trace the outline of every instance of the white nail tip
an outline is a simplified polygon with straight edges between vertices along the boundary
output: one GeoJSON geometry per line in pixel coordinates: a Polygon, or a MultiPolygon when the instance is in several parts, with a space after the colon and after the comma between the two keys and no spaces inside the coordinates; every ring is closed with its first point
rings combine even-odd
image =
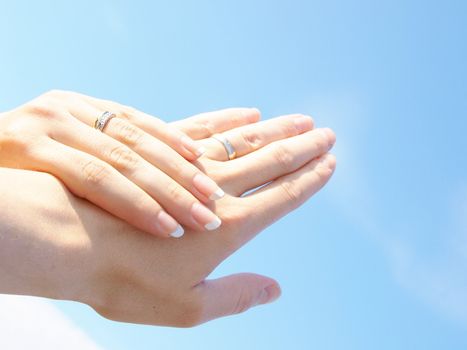
{"type": "Polygon", "coordinates": [[[211,231],[216,229],[220,226],[222,222],[221,221],[217,216],[216,219],[205,225],[206,230],[211,231]]]}
{"type": "Polygon", "coordinates": [[[184,234],[184,230],[181,225],[178,225],[175,231],[170,234],[171,237],[178,238],[182,237],[184,234]]]}
{"type": "Polygon", "coordinates": [[[209,198],[210,200],[214,200],[214,201],[222,198],[223,196],[224,198],[225,192],[220,188],[218,188],[209,198]]]}

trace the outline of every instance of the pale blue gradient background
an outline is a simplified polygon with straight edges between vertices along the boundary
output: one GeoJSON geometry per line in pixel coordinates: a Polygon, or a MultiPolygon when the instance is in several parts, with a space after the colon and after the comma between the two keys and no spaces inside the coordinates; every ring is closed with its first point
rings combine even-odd
{"type": "Polygon", "coordinates": [[[121,324],[104,320],[85,306],[69,303],[55,303],[105,349],[467,349],[467,1],[324,1],[169,1],[165,2],[135,1],[2,1],[0,11],[0,110],[12,108],[51,88],[67,89],[127,103],[172,121],[195,113],[232,106],[253,106],[261,109],[265,118],[291,112],[301,112],[313,115],[318,125],[331,126],[337,133],[338,170],[329,185],[299,210],[273,225],[216,270],[215,275],[251,270],[280,280],[284,296],[274,304],[254,309],[244,314],[211,322],[195,329],[184,330],[121,324]]]}

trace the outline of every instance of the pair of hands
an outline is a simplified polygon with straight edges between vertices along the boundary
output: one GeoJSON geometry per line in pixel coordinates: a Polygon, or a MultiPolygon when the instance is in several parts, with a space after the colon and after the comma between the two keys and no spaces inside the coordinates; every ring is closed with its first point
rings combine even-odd
{"type": "Polygon", "coordinates": [[[193,164],[227,192],[223,198],[208,204],[224,224],[215,232],[203,235],[196,229],[190,229],[182,239],[176,240],[153,237],[122,221],[86,201],[71,195],[61,183],[48,174],[12,169],[1,169],[2,185],[1,191],[2,235],[0,274],[1,292],[42,296],[84,302],[107,318],[129,322],[178,326],[191,326],[219,317],[243,311],[255,305],[273,301],[281,294],[278,284],[269,278],[252,274],[234,275],[215,280],[205,280],[217,265],[264,228],[299,205],[323,186],[331,176],[335,166],[335,158],[327,153],[334,142],[334,136],[329,129],[314,129],[310,119],[299,115],[287,116],[245,126],[254,120],[248,113],[257,114],[254,110],[234,109],[205,114],[174,123],[170,126],[196,140],[197,148],[204,146],[207,152],[193,164]],[[226,161],[223,146],[209,136],[222,131],[234,145],[239,155],[238,159],[226,161]],[[246,192],[265,184],[259,191],[242,196],[246,192]]]}

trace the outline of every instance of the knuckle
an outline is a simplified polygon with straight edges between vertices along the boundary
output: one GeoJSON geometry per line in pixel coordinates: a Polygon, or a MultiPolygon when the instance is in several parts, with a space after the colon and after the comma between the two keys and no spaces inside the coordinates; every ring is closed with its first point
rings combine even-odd
{"type": "Polygon", "coordinates": [[[237,314],[242,313],[246,311],[250,308],[251,304],[251,297],[249,293],[248,293],[246,289],[242,289],[238,295],[237,295],[235,303],[232,312],[232,314],[237,314]]]}
{"type": "Polygon", "coordinates": [[[128,110],[129,109],[123,108],[118,112],[118,117],[125,120],[130,121],[133,119],[133,113],[128,110]]]}
{"type": "Polygon", "coordinates": [[[208,135],[212,135],[216,133],[216,129],[214,123],[209,119],[201,121],[196,121],[197,127],[203,134],[208,135]]]}
{"type": "Polygon", "coordinates": [[[131,147],[135,147],[141,144],[144,134],[140,129],[133,125],[121,119],[115,118],[115,124],[116,131],[121,141],[131,147]]]}
{"type": "Polygon", "coordinates": [[[253,151],[258,149],[262,143],[261,137],[256,133],[252,131],[243,131],[241,134],[242,139],[248,148],[253,151]]]}
{"type": "Polygon", "coordinates": [[[91,160],[84,163],[82,167],[82,173],[84,181],[88,186],[96,186],[103,182],[103,180],[107,178],[110,174],[110,170],[106,164],[97,160],[91,160]]]}
{"type": "Polygon", "coordinates": [[[278,165],[279,166],[284,170],[288,170],[293,162],[293,156],[291,152],[283,145],[278,145],[277,147],[276,145],[273,155],[274,159],[278,165]]]}
{"type": "Polygon", "coordinates": [[[304,194],[303,190],[293,182],[289,181],[285,181],[280,184],[285,197],[287,198],[291,208],[294,209],[298,207],[303,202],[304,194]]]}
{"type": "Polygon", "coordinates": [[[135,108],[130,106],[124,105],[120,105],[120,111],[119,115],[122,115],[124,119],[131,121],[135,119],[138,112],[139,111],[135,108]]]}
{"type": "Polygon", "coordinates": [[[181,203],[184,196],[182,190],[181,186],[177,185],[179,184],[174,181],[172,181],[167,184],[166,189],[168,195],[174,203],[181,203]]]}
{"type": "Polygon", "coordinates": [[[133,171],[138,165],[139,161],[136,155],[132,150],[127,147],[123,145],[119,145],[109,150],[109,157],[114,167],[121,171],[133,171]]]}
{"type": "Polygon", "coordinates": [[[39,152],[47,141],[49,140],[48,137],[37,130],[37,121],[28,116],[14,114],[3,121],[2,126],[0,126],[0,152],[1,156],[0,163],[5,164],[12,162],[17,165],[20,164],[26,164],[30,165],[28,161],[24,162],[26,160],[37,159],[39,152]]]}
{"type": "Polygon", "coordinates": [[[57,108],[52,100],[37,100],[32,102],[25,106],[25,111],[29,114],[37,118],[48,120],[58,119],[61,115],[61,111],[57,108]]]}
{"type": "Polygon", "coordinates": [[[288,137],[290,137],[295,136],[299,134],[299,131],[294,121],[292,120],[287,120],[283,122],[281,126],[283,133],[288,137]]]}
{"type": "Polygon", "coordinates": [[[31,135],[28,135],[27,131],[24,126],[24,123],[17,121],[12,121],[0,131],[0,151],[8,154],[15,153],[19,153],[23,154],[29,149],[32,139],[31,135]]]}
{"type": "MultiPolygon", "coordinates": [[[[185,163],[178,160],[175,160],[170,163],[170,168],[171,174],[177,174],[177,176],[179,176],[183,174],[189,174],[189,172],[187,168],[185,163]]],[[[194,173],[193,176],[191,177],[194,177],[194,173]]]]}

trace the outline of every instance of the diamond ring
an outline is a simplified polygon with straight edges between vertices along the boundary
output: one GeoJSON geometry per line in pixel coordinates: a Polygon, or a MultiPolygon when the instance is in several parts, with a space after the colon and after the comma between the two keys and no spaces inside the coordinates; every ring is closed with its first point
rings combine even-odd
{"type": "Polygon", "coordinates": [[[113,113],[108,111],[105,111],[101,116],[97,118],[94,124],[94,128],[102,132],[103,132],[104,129],[106,125],[112,118],[116,117],[117,116],[113,113]]]}

